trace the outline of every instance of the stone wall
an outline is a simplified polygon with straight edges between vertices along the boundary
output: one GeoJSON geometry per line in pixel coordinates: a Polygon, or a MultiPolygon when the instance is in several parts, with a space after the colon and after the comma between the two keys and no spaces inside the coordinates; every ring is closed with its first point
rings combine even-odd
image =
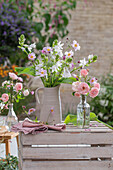
{"type": "MultiPolygon", "coordinates": [[[[76,9],[72,12],[72,18],[70,21],[68,28],[69,28],[69,32],[68,37],[71,41],[72,40],[74,39],[78,41],[81,47],[80,51],[76,52],[76,60],[78,61],[81,57],[86,57],[90,54],[97,54],[98,56],[98,61],[91,66],[90,74],[93,76],[100,77],[103,75],[106,76],[110,71],[111,69],[111,73],[113,73],[113,69],[112,65],[113,61],[113,0],[85,0],[86,3],[84,3],[84,0],[79,0],[78,2],[77,0],[77,5],[76,9]]],[[[69,111],[71,112],[75,112],[76,110],[76,106],[79,100],[72,96],[72,94],[71,85],[62,85],[61,88],[61,94],[62,104],[63,114],[65,114],[69,111]]],[[[65,39],[62,41],[65,41],[66,37],[65,39]]],[[[39,85],[40,87],[40,82],[39,85]]]]}

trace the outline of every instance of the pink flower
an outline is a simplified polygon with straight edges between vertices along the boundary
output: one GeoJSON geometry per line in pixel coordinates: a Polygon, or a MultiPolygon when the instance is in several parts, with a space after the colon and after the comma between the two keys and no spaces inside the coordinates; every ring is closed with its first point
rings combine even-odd
{"type": "Polygon", "coordinates": [[[23,109],[27,108],[25,107],[27,106],[22,106],[23,109]]]}
{"type": "Polygon", "coordinates": [[[78,91],[79,93],[84,95],[88,93],[90,88],[89,89],[89,85],[87,83],[83,82],[81,82],[78,86],[78,91]]]}
{"type": "Polygon", "coordinates": [[[18,77],[18,80],[21,82],[23,82],[23,79],[20,77],[18,77]]]}
{"type": "Polygon", "coordinates": [[[40,77],[48,76],[47,75],[47,71],[42,68],[41,68],[39,72],[40,77]]]}
{"type": "Polygon", "coordinates": [[[2,87],[5,87],[3,86],[9,83],[7,80],[2,83],[2,87]]]}
{"type": "Polygon", "coordinates": [[[15,88],[17,93],[20,89],[21,91],[23,87],[22,83],[16,83],[15,88]]]}
{"type": "Polygon", "coordinates": [[[34,112],[35,112],[36,109],[32,108],[30,109],[29,109],[28,113],[29,115],[34,112]]]}
{"type": "Polygon", "coordinates": [[[31,94],[34,95],[34,91],[31,91],[31,94]]]}
{"type": "Polygon", "coordinates": [[[51,52],[52,50],[52,48],[50,47],[44,47],[42,51],[43,53],[47,53],[47,54],[51,52]]]}
{"type": "Polygon", "coordinates": [[[27,89],[23,91],[24,96],[28,96],[29,94],[29,93],[28,89],[27,89]]]}
{"type": "Polygon", "coordinates": [[[5,93],[3,95],[2,93],[2,98],[1,98],[3,102],[7,102],[9,99],[9,95],[5,93]]]}
{"type": "Polygon", "coordinates": [[[80,93],[78,92],[77,91],[74,95],[77,97],[80,97],[80,93]]]}
{"type": "Polygon", "coordinates": [[[97,87],[100,91],[100,84],[99,83],[95,83],[94,86],[95,87],[97,87]]]}
{"type": "Polygon", "coordinates": [[[9,72],[9,77],[13,80],[17,80],[18,78],[18,76],[14,73],[9,72]]]}
{"type": "Polygon", "coordinates": [[[86,77],[88,75],[88,71],[86,69],[82,69],[80,72],[81,76],[86,77]]]}
{"type": "Polygon", "coordinates": [[[100,90],[96,87],[93,87],[90,91],[89,93],[90,97],[94,98],[95,97],[98,95],[99,91],[100,90]]]}
{"type": "Polygon", "coordinates": [[[54,110],[54,107],[51,107],[50,112],[53,116],[55,112],[54,110]]]}
{"type": "Polygon", "coordinates": [[[8,106],[8,105],[7,103],[4,107],[5,109],[9,109],[8,106]]]}
{"type": "Polygon", "coordinates": [[[77,82],[73,82],[72,85],[72,90],[74,91],[78,91],[78,87],[80,83],[79,81],[75,81],[77,82]]]}
{"type": "Polygon", "coordinates": [[[31,53],[28,55],[28,59],[33,61],[36,57],[35,54],[36,53],[31,53]]]}

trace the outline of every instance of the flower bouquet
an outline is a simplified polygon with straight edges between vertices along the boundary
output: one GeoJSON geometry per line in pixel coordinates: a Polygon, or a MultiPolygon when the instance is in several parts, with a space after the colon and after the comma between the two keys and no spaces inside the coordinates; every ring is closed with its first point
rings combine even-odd
{"type": "Polygon", "coordinates": [[[17,76],[15,73],[9,72],[9,76],[10,80],[7,80],[2,83],[2,88],[4,92],[1,96],[0,99],[1,112],[4,109],[9,109],[9,110],[6,120],[6,125],[8,125],[10,130],[12,125],[18,122],[18,119],[13,109],[13,103],[16,102],[17,102],[18,104],[19,100],[26,98],[24,97],[29,95],[29,90],[24,87],[23,86],[23,80],[22,78],[17,76]]]}
{"type": "MultiPolygon", "coordinates": [[[[60,105],[59,85],[62,83],[66,83],[71,84],[76,81],[77,81],[76,77],[73,77],[72,74],[74,71],[78,71],[79,70],[85,66],[89,66],[89,65],[97,60],[97,56],[93,56],[86,61],[86,59],[80,60],[75,63],[74,60],[75,60],[74,53],[79,50],[80,50],[80,45],[74,40],[72,44],[68,39],[66,43],[68,45],[67,46],[66,50],[63,49],[64,44],[56,40],[53,42],[52,47],[44,47],[40,52],[40,56],[37,56],[34,52],[35,47],[36,47],[35,43],[30,45],[26,44],[25,43],[25,39],[24,35],[21,35],[19,39],[19,48],[26,53],[28,57],[28,61],[31,61],[31,65],[28,67],[21,67],[15,68],[19,75],[20,74],[27,74],[41,78],[42,81],[45,88],[44,89],[44,99],[43,104],[41,109],[40,120],[46,122],[51,108],[54,107],[54,111],[55,113],[53,118],[51,118],[50,122],[52,122],[54,118],[54,123],[59,123],[61,120],[61,103],[60,105]],[[53,96],[57,95],[56,96],[56,97],[53,96]],[[59,117],[59,119],[56,118],[59,117]]],[[[39,104],[39,99],[37,95],[37,100],[39,104]]],[[[39,88],[36,92],[37,94],[38,92],[39,88]]]]}
{"type": "MultiPolygon", "coordinates": [[[[90,116],[90,106],[87,102],[86,104],[86,96],[88,96],[88,95],[93,98],[97,96],[99,93],[100,88],[100,84],[98,83],[96,78],[94,77],[92,78],[88,77],[89,71],[89,69],[82,69],[80,70],[80,74],[79,76],[75,75],[75,76],[77,80],[77,81],[72,83],[72,90],[74,91],[73,94],[75,96],[80,97],[80,102],[77,107],[77,123],[78,127],[83,128],[89,128],[90,116]]],[[[91,57],[90,55],[90,59],[91,61],[91,57]]]]}

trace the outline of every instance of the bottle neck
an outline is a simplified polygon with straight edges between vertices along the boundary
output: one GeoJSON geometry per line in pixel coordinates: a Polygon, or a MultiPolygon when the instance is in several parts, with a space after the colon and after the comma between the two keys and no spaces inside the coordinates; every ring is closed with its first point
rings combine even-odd
{"type": "Polygon", "coordinates": [[[82,104],[86,104],[86,102],[87,96],[85,95],[81,95],[80,98],[80,103],[82,104]]]}

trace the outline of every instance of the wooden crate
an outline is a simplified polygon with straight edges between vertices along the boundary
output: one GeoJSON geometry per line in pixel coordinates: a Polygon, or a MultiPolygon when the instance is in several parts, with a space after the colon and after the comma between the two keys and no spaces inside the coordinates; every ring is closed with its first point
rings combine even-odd
{"type": "Polygon", "coordinates": [[[35,135],[29,134],[30,135],[25,135],[22,133],[20,133],[20,137],[19,158],[19,169],[22,170],[77,170],[113,170],[113,158],[112,160],[113,154],[113,130],[112,130],[100,123],[94,122],[95,121],[91,122],[92,126],[91,125],[90,130],[80,129],[72,125],[68,125],[65,131],[61,132],[51,131],[46,132],[35,135]]]}

